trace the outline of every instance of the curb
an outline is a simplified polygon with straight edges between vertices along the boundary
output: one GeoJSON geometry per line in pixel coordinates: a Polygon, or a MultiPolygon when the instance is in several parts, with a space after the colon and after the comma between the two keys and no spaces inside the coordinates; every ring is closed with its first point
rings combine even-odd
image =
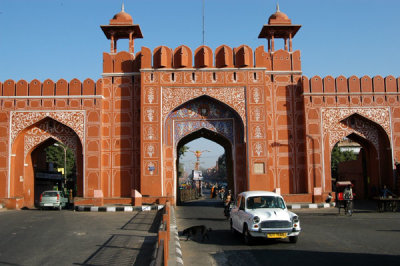
{"type": "Polygon", "coordinates": [[[144,211],[148,211],[157,210],[157,211],[163,208],[165,206],[163,205],[154,205],[150,206],[105,206],[101,207],[95,206],[75,206],[74,209],[75,211],[90,212],[123,212],[144,211]]]}
{"type": "Polygon", "coordinates": [[[313,203],[308,203],[310,204],[287,204],[287,208],[290,209],[313,209],[328,208],[335,207],[335,203],[321,203],[317,204],[313,203]]]}
{"type": "Polygon", "coordinates": [[[182,266],[184,265],[181,247],[180,242],[177,225],[176,226],[175,207],[171,206],[170,210],[171,210],[170,231],[169,252],[169,256],[168,265],[175,266],[182,266]]]}

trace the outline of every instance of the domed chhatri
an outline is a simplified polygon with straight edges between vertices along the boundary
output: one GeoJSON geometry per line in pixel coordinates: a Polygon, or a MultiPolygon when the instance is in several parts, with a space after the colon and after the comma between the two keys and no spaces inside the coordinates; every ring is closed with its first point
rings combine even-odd
{"type": "Polygon", "coordinates": [[[291,23],[291,21],[287,15],[279,10],[279,6],[277,3],[277,7],[276,12],[269,17],[268,22],[269,25],[290,25],[291,23]]]}
{"type": "Polygon", "coordinates": [[[107,38],[111,40],[111,53],[117,53],[117,41],[120,39],[129,39],[129,52],[134,54],[134,39],[139,38],[143,38],[140,27],[141,26],[133,24],[132,16],[125,12],[124,8],[124,4],[122,4],[121,11],[115,15],[110,21],[109,25],[104,25],[100,26],[107,38]]]}
{"type": "Polygon", "coordinates": [[[287,15],[279,10],[279,5],[277,5],[276,12],[270,16],[268,20],[268,24],[264,25],[259,35],[259,38],[263,38],[267,39],[268,43],[268,51],[275,52],[274,44],[276,38],[284,39],[285,50],[292,52],[292,39],[300,28],[302,25],[292,25],[291,21],[287,15]],[[289,39],[289,44],[287,43],[289,39]]]}
{"type": "Polygon", "coordinates": [[[124,4],[122,4],[122,7],[120,12],[115,15],[114,16],[110,21],[110,25],[133,25],[133,20],[131,15],[125,12],[124,8],[124,4]]]}

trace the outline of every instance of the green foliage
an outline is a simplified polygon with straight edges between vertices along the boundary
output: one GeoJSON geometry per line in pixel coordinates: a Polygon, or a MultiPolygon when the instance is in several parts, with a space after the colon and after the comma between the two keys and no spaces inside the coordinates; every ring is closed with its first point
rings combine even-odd
{"type": "Polygon", "coordinates": [[[183,147],[182,145],[178,151],[178,158],[179,158],[184,155],[184,153],[188,151],[189,149],[189,147],[185,145],[183,147]]]}
{"type": "Polygon", "coordinates": [[[226,159],[226,155],[225,153],[219,157],[217,162],[218,164],[218,171],[217,175],[218,179],[226,179],[227,173],[226,159]]]}
{"type": "Polygon", "coordinates": [[[355,160],[357,159],[357,155],[352,151],[345,151],[341,152],[337,144],[336,144],[333,149],[331,155],[331,172],[332,178],[333,178],[337,179],[338,175],[338,164],[345,161],[355,160]]]}
{"type": "MultiPolygon", "coordinates": [[[[45,149],[46,155],[46,162],[49,163],[53,163],[54,168],[64,168],[64,148],[59,146],[50,145],[45,149]]],[[[72,174],[75,174],[75,158],[73,152],[69,149],[68,148],[66,153],[67,155],[66,166],[67,170],[66,172],[68,176],[72,174]]]]}
{"type": "MultiPolygon", "coordinates": [[[[182,158],[180,157],[183,156],[189,149],[189,147],[185,145],[183,147],[182,145],[178,151],[178,158],[182,158]]],[[[182,177],[181,176],[184,172],[184,165],[183,163],[179,163],[178,168],[178,178],[182,177]]]]}

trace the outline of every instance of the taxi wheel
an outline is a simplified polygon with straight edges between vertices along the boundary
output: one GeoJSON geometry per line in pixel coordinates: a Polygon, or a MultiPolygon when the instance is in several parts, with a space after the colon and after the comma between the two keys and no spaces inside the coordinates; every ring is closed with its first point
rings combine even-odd
{"type": "Polygon", "coordinates": [[[298,239],[298,236],[290,236],[289,239],[290,243],[297,243],[298,239]]]}
{"type": "Polygon", "coordinates": [[[253,241],[252,236],[251,236],[247,227],[247,225],[245,225],[244,228],[243,232],[244,242],[247,245],[251,245],[253,241]]]}
{"type": "Polygon", "coordinates": [[[231,219],[230,222],[230,230],[233,235],[236,235],[237,232],[236,231],[233,227],[233,224],[231,219]]]}

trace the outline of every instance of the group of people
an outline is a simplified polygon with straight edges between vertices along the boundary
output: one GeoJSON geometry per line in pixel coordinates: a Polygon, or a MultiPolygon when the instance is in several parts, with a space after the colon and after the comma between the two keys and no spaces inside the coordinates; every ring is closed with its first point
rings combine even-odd
{"type": "Polygon", "coordinates": [[[222,186],[223,187],[218,188],[217,186],[213,185],[211,188],[210,194],[210,198],[214,198],[218,197],[223,201],[224,205],[224,213],[228,218],[229,214],[231,202],[233,202],[233,198],[232,191],[222,186]]]}
{"type": "MultiPolygon", "coordinates": [[[[389,198],[387,197],[392,196],[397,197],[395,196],[397,195],[390,191],[386,185],[383,185],[383,187],[380,192],[379,196],[382,198],[389,198]]],[[[353,190],[351,185],[348,186],[347,185],[343,191],[343,195],[344,199],[353,199],[354,195],[353,190]]],[[[325,200],[326,203],[330,203],[332,201],[333,197],[331,193],[330,192],[325,200]]],[[[373,197],[376,192],[374,193],[371,193],[373,197]]],[[[372,191],[376,191],[377,190],[375,189],[372,191]]]]}

